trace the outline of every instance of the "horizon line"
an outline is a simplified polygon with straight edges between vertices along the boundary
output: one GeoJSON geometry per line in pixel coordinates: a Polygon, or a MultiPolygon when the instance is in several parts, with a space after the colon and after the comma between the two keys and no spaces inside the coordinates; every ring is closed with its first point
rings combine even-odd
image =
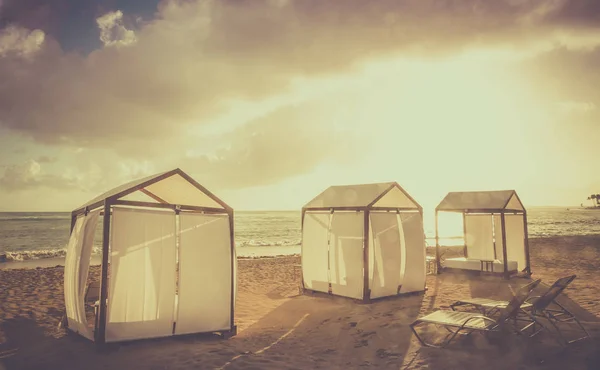
{"type": "MultiPolygon", "coordinates": [[[[294,212],[303,210],[301,207],[296,209],[235,209],[234,207],[234,211],[239,212],[294,212]]],[[[57,210],[53,211],[25,210],[0,210],[0,213],[70,213],[73,211],[65,211],[57,210]]],[[[563,205],[535,205],[525,207],[526,209],[529,208],[576,208],[574,209],[585,208],[578,205],[573,205],[569,206],[563,205]]]]}

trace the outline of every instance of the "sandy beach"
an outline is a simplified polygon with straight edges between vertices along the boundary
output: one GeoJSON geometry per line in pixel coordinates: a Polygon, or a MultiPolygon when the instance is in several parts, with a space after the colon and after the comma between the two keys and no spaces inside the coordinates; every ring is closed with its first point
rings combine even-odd
{"type": "MultiPolygon", "coordinates": [[[[422,348],[407,326],[416,318],[437,309],[443,309],[457,299],[471,297],[510,298],[510,286],[514,289],[527,283],[527,279],[517,278],[506,281],[500,278],[447,273],[427,276],[428,290],[423,294],[386,299],[369,304],[357,303],[347,299],[321,295],[299,295],[299,256],[239,260],[238,291],[236,310],[237,336],[227,340],[212,336],[195,336],[133,342],[98,353],[92,343],[57,328],[63,309],[63,267],[0,270],[0,354],[0,363],[7,369],[301,369],[359,369],[367,367],[393,369],[597,369],[600,363],[600,237],[556,237],[530,240],[533,276],[548,284],[565,275],[576,274],[577,278],[566,291],[560,300],[585,323],[594,338],[562,348],[556,343],[548,332],[532,339],[509,336],[498,341],[476,334],[458,340],[446,349],[422,348]]],[[[91,279],[98,279],[99,268],[91,267],[91,279]]]]}

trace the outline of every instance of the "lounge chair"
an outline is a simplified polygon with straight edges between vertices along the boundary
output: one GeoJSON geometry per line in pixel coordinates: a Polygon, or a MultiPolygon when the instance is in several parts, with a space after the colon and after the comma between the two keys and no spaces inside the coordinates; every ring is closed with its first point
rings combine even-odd
{"type": "MultiPolygon", "coordinates": [[[[439,310],[420,318],[416,320],[410,325],[411,329],[419,341],[425,346],[437,348],[442,348],[446,346],[459,334],[463,334],[468,335],[476,331],[486,333],[500,331],[508,321],[517,319],[517,315],[522,312],[521,307],[533,290],[541,281],[538,279],[520,288],[508,304],[497,308],[500,314],[498,318],[494,319],[488,316],[477,313],[455,311],[451,310],[439,310]],[[416,331],[415,327],[422,324],[434,324],[444,326],[450,333],[444,342],[439,345],[425,342],[416,331]]],[[[535,319],[530,318],[528,327],[535,323],[535,319]]],[[[513,327],[513,331],[518,334],[525,329],[519,330],[513,327]]]]}
{"type": "MultiPolygon", "coordinates": [[[[555,300],[576,277],[576,274],[559,279],[540,296],[530,296],[521,307],[522,310],[532,314],[532,316],[545,318],[553,326],[564,343],[569,344],[591,337],[587,331],[576,317],[562,305],[555,300]],[[566,340],[562,332],[557,324],[566,322],[575,322],[585,335],[576,339],[570,340],[566,340]]],[[[482,298],[474,298],[470,299],[460,300],[450,305],[451,309],[462,306],[469,306],[478,310],[485,315],[493,315],[498,308],[504,307],[509,303],[506,301],[494,300],[482,298]]],[[[540,332],[544,327],[537,320],[536,323],[540,325],[540,329],[530,335],[533,336],[540,332]]]]}
{"type": "Polygon", "coordinates": [[[100,295],[100,281],[92,282],[87,287],[84,299],[85,304],[89,306],[94,308],[95,315],[97,314],[97,310],[99,305],[100,295]]]}

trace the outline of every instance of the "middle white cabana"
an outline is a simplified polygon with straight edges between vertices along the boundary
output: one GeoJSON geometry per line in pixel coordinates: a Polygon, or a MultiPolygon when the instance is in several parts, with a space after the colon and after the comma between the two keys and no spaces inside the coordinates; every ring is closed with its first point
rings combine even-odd
{"type": "Polygon", "coordinates": [[[426,273],[425,264],[426,257],[422,208],[397,182],[329,187],[302,208],[302,280],[304,290],[327,293],[367,301],[373,299],[424,290],[426,273]]]}

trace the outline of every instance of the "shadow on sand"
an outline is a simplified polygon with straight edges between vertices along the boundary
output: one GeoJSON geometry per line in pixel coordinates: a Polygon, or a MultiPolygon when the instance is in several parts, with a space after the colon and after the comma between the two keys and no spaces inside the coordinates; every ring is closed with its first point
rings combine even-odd
{"type": "Polygon", "coordinates": [[[0,328],[7,339],[6,346],[19,349],[16,354],[3,360],[6,369],[95,369],[118,368],[155,369],[180,369],[189,368],[212,369],[222,368],[233,369],[258,369],[267,367],[277,369],[314,368],[356,368],[367,365],[398,368],[410,344],[411,336],[408,326],[419,314],[422,296],[409,296],[383,300],[368,304],[357,303],[351,300],[337,297],[316,295],[312,296],[299,296],[289,299],[233,338],[225,340],[217,336],[188,336],[139,341],[127,343],[100,351],[90,342],[77,335],[61,330],[51,333],[31,319],[17,318],[4,322],[0,328]]]}

